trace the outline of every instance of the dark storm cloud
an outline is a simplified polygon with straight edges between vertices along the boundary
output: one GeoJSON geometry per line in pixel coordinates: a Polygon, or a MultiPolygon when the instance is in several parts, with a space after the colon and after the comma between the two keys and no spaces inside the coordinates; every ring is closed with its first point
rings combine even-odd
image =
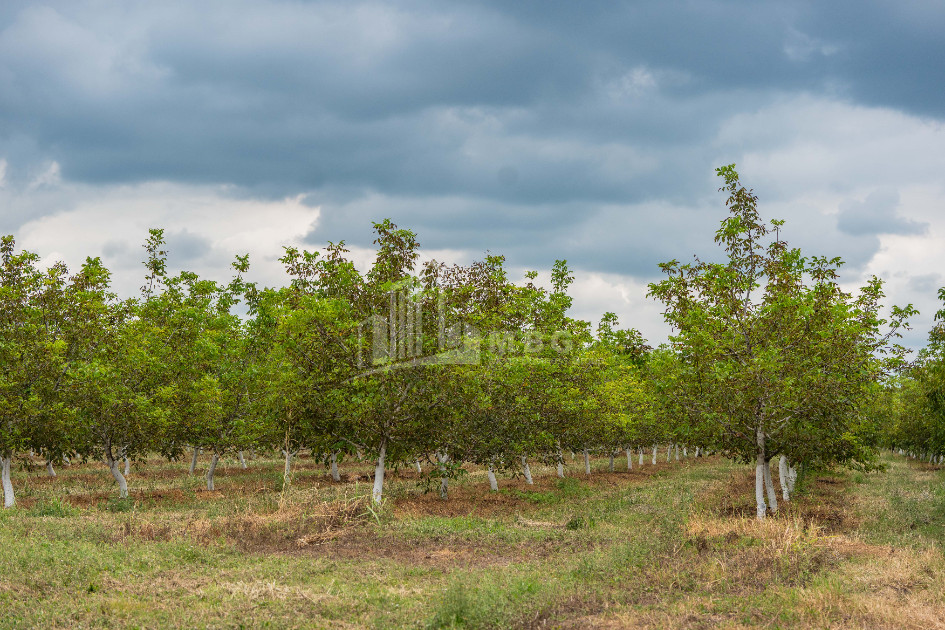
{"type": "MultiPolygon", "coordinates": [[[[388,3],[219,1],[198,3],[5,2],[0,8],[0,158],[7,158],[9,186],[25,191],[53,159],[65,180],[93,185],[163,180],[187,183],[234,184],[233,195],[276,198],[304,193],[323,213],[308,242],[345,239],[352,244],[371,245],[370,222],[388,216],[417,231],[426,247],[501,251],[525,266],[547,266],[549,257],[565,257],[585,268],[650,276],[660,261],[704,252],[723,213],[711,169],[758,147],[781,147],[791,132],[778,128],[732,141],[719,136],[722,124],[737,114],[755,112],[787,94],[804,93],[888,106],[941,118],[945,105],[939,97],[942,64],[941,9],[934,3],[615,2],[503,1],[457,3],[417,0],[388,3]]],[[[837,226],[853,237],[836,245],[861,265],[879,248],[876,233],[908,233],[911,224],[893,216],[842,215],[837,226]]],[[[56,207],[24,202],[4,212],[3,225],[14,225],[56,207]]],[[[179,235],[179,254],[199,259],[211,246],[179,235]]],[[[825,225],[823,239],[836,237],[836,225],[825,225]]]]}
{"type": "Polygon", "coordinates": [[[721,115],[758,104],[764,95],[738,94],[733,90],[823,90],[828,83],[848,86],[851,95],[890,93],[890,103],[925,112],[933,103],[919,99],[939,65],[914,61],[941,58],[941,38],[931,38],[921,12],[891,21],[881,4],[847,12],[814,4],[654,2],[598,3],[548,2],[442,3],[407,1],[394,4],[243,2],[141,5],[119,11],[80,3],[24,4],[5,10],[0,38],[0,133],[6,138],[23,132],[61,162],[65,177],[98,182],[162,178],[204,182],[234,182],[278,194],[297,189],[347,185],[399,193],[449,193],[543,203],[551,199],[615,200],[620,196],[664,193],[668,182],[608,171],[587,151],[604,137],[625,147],[659,151],[712,133],[721,115]],[[533,178],[523,177],[517,190],[509,190],[490,176],[506,162],[532,165],[533,178]],[[890,41],[911,41],[908,56],[885,55],[890,41]],[[650,68],[653,85],[632,85],[634,68],[650,68]],[[867,66],[891,81],[887,89],[866,79],[867,66]],[[476,154],[469,152],[477,135],[485,141],[476,154]],[[902,103],[904,92],[919,100],[902,103]],[[565,155],[554,150],[569,142],[565,155]]]}

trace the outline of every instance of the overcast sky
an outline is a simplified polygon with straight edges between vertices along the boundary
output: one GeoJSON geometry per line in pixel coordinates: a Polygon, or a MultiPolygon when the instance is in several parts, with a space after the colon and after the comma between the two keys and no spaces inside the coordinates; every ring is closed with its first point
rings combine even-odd
{"type": "Polygon", "coordinates": [[[844,281],[852,288],[873,273],[885,279],[891,302],[913,302],[922,312],[907,342],[923,345],[945,274],[945,4],[937,0],[796,2],[720,1],[584,2],[545,0],[343,2],[238,0],[162,2],[117,0],[0,3],[0,230],[45,259],[79,265],[86,256],[102,256],[122,293],[141,285],[144,240],[149,226],[167,229],[172,265],[225,279],[234,254],[250,252],[256,279],[271,285],[285,282],[277,261],[286,243],[314,248],[344,238],[362,267],[371,259],[371,223],[387,217],[416,231],[428,257],[466,263],[488,251],[504,254],[514,272],[549,269],[556,258],[566,258],[577,273],[574,315],[595,321],[608,310],[658,344],[667,334],[658,305],[645,297],[647,283],[659,279],[658,262],[714,254],[713,233],[726,212],[714,168],[735,162],[745,184],[757,191],[763,216],[787,220],[783,235],[806,253],[844,257],[844,281]]]}

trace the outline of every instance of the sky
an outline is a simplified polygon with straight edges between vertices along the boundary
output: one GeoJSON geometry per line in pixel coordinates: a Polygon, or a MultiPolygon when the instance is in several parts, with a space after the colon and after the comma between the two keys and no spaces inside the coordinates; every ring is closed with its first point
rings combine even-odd
{"type": "Polygon", "coordinates": [[[608,310],[658,344],[667,338],[660,304],[646,297],[647,284],[660,279],[659,262],[719,256],[712,236],[727,212],[714,168],[735,162],[744,184],[755,190],[763,217],[787,221],[781,236],[806,254],[843,257],[843,286],[853,290],[874,273],[885,280],[889,305],[911,303],[921,310],[904,342],[923,346],[945,275],[945,4],[937,0],[797,2],[723,1],[401,0],[387,2],[274,0],[4,2],[0,6],[0,230],[50,264],[58,259],[76,267],[88,256],[101,256],[120,292],[131,296],[143,280],[143,243],[151,226],[166,229],[171,266],[225,281],[235,254],[250,253],[253,279],[272,286],[287,282],[278,260],[285,244],[313,249],[344,239],[362,271],[372,259],[372,222],[387,218],[417,232],[425,257],[464,264],[490,253],[505,255],[513,277],[531,268],[546,274],[556,259],[566,259],[576,274],[572,315],[595,322],[608,310]]]}

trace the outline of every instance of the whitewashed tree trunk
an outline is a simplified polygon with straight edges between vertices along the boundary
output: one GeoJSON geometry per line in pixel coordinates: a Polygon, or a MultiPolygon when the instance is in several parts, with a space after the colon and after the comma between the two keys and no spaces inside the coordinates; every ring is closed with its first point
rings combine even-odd
{"type": "Polygon", "coordinates": [[[239,451],[238,452],[238,460],[240,464],[242,469],[247,469],[248,467],[244,454],[245,453],[241,450],[239,451]]]}
{"type": "Polygon", "coordinates": [[[633,453],[631,448],[626,448],[627,466],[627,471],[631,471],[633,466],[632,461],[632,457],[633,453]]]}
{"type": "Polygon", "coordinates": [[[695,450],[694,457],[699,459],[701,451],[701,447],[699,447],[697,446],[695,450]]]}
{"type": "Polygon", "coordinates": [[[666,463],[670,463],[672,459],[672,451],[673,445],[669,444],[667,448],[666,459],[666,463]]]}
{"type": "Polygon", "coordinates": [[[583,451],[586,475],[590,475],[591,471],[589,455],[589,451],[586,447],[583,451]]]}
{"type": "Polygon", "coordinates": [[[291,475],[292,464],[295,453],[291,452],[287,450],[283,449],[283,454],[285,459],[284,470],[284,476],[287,480],[291,475]]]}
{"type": "Polygon", "coordinates": [[[521,458],[522,465],[525,478],[527,484],[532,485],[534,484],[527,458],[524,454],[521,458]]]}
{"type": "Polygon", "coordinates": [[[341,480],[337,462],[337,452],[332,452],[330,460],[330,467],[331,475],[334,482],[340,482],[341,480]]]}
{"type": "Polygon", "coordinates": [[[47,460],[46,469],[47,467],[47,472],[48,476],[54,477],[58,476],[54,468],[52,460],[50,459],[51,460],[47,460]]]}
{"type": "Polygon", "coordinates": [[[756,460],[755,483],[756,505],[756,514],[758,520],[764,520],[766,516],[767,508],[765,501],[765,476],[766,460],[765,456],[766,450],[766,436],[762,425],[759,418],[756,427],[756,460]]]}
{"type": "Polygon", "coordinates": [[[638,449],[638,464],[641,468],[644,464],[644,450],[642,446],[638,449]]]}
{"type": "Polygon", "coordinates": [[[421,464],[419,460],[416,460],[415,462],[415,466],[418,474],[422,474],[422,469],[421,464]]]}
{"type": "Polygon", "coordinates": [[[375,476],[372,495],[372,500],[375,505],[379,505],[382,501],[385,467],[386,445],[386,440],[383,440],[380,447],[375,472],[375,476]]]}
{"type": "Polygon", "coordinates": [[[795,466],[789,466],[788,473],[789,495],[793,496],[795,489],[795,485],[797,477],[797,471],[795,466]]]}
{"type": "Polygon", "coordinates": [[[124,476],[127,476],[126,477],[130,475],[130,459],[126,456],[124,459],[124,476]]]}
{"type": "Polygon", "coordinates": [[[123,499],[128,497],[128,493],[127,482],[121,471],[117,460],[112,455],[110,447],[106,449],[106,461],[109,467],[111,474],[118,484],[119,488],[119,497],[123,499]]]}
{"type": "Polygon", "coordinates": [[[675,444],[675,461],[678,462],[680,461],[680,448],[679,443],[675,444]]]}
{"type": "Polygon", "coordinates": [[[493,466],[490,464],[488,467],[488,478],[490,486],[490,491],[498,491],[497,481],[493,466]]]}
{"type": "Polygon", "coordinates": [[[784,455],[782,455],[779,460],[779,482],[782,492],[782,497],[785,502],[790,501],[790,483],[788,478],[789,474],[788,458],[784,455]]]}
{"type": "Polygon", "coordinates": [[[688,458],[688,451],[687,447],[684,446],[683,449],[683,458],[688,458]]]}
{"type": "Polygon", "coordinates": [[[764,465],[765,481],[768,503],[773,514],[776,514],[778,510],[777,494],[774,487],[770,466],[770,460],[766,460],[764,465]]]}
{"type": "Polygon", "coordinates": [[[4,453],[0,459],[2,463],[2,484],[4,499],[4,508],[12,508],[15,503],[14,492],[11,479],[11,471],[12,453],[4,453]]]}
{"type": "Polygon", "coordinates": [[[214,478],[215,470],[218,464],[219,460],[219,455],[215,450],[211,459],[210,465],[207,472],[207,491],[215,491],[214,478]]]}
{"type": "Polygon", "coordinates": [[[658,446],[659,445],[654,444],[652,454],[652,465],[657,465],[658,446]]]}
{"type": "Polygon", "coordinates": [[[609,459],[609,472],[614,472],[615,470],[615,462],[614,464],[615,457],[615,453],[612,449],[610,452],[609,459]]]}
{"type": "Polygon", "coordinates": [[[192,458],[189,470],[189,475],[193,475],[195,472],[198,460],[198,457],[200,449],[198,447],[194,447],[193,452],[192,458]]]}
{"type": "Polygon", "coordinates": [[[448,478],[446,474],[446,467],[445,465],[449,459],[447,454],[443,453],[438,453],[437,456],[439,463],[439,469],[441,473],[440,496],[443,500],[448,498],[448,478]]]}
{"type": "Polygon", "coordinates": [[[763,453],[758,453],[756,460],[755,483],[756,507],[756,515],[758,520],[764,520],[766,515],[767,508],[764,496],[765,491],[764,486],[764,457],[763,453]]]}

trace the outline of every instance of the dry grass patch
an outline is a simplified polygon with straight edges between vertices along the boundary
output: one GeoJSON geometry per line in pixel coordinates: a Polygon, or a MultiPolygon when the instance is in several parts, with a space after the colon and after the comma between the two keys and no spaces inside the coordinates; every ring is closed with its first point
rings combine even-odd
{"type": "Polygon", "coordinates": [[[341,498],[327,501],[308,493],[296,491],[291,500],[282,500],[274,511],[261,511],[257,509],[211,517],[201,515],[189,518],[155,518],[134,513],[116,526],[113,541],[125,543],[130,540],[149,541],[168,541],[176,539],[187,539],[204,544],[222,542],[246,551],[263,553],[292,551],[325,544],[360,528],[371,520],[366,497],[341,498]]]}

